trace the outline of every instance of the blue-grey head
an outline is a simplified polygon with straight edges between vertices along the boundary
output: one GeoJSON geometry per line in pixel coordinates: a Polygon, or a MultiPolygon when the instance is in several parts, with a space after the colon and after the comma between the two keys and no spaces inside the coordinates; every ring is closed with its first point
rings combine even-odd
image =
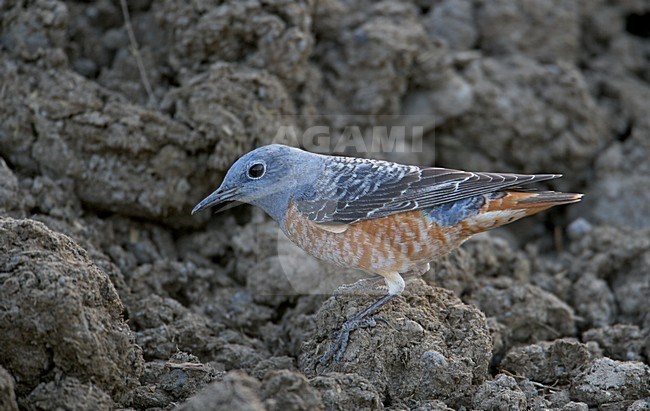
{"type": "Polygon", "coordinates": [[[192,214],[207,208],[231,201],[239,201],[260,207],[276,221],[283,222],[292,195],[301,186],[309,183],[310,178],[316,178],[322,168],[322,156],[291,147],[278,144],[274,144],[258,148],[246,154],[240,158],[231,166],[219,188],[194,207],[192,214]]]}

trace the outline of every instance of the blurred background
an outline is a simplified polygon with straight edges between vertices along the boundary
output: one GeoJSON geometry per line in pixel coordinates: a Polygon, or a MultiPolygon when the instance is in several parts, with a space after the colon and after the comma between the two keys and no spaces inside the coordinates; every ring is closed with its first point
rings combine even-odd
{"type": "Polygon", "coordinates": [[[509,393],[514,409],[611,406],[615,409],[647,409],[650,392],[650,314],[650,4],[643,0],[512,0],[312,1],[124,0],[0,0],[0,285],[0,407],[28,409],[115,409],[170,409],[189,399],[184,409],[200,409],[208,403],[243,409],[451,408],[501,409],[507,403],[486,404],[497,393],[509,393]],[[459,369],[444,369],[450,379],[438,382],[413,374],[439,390],[416,395],[390,381],[400,370],[398,363],[355,363],[339,369],[312,369],[315,348],[338,323],[319,308],[337,286],[363,276],[322,264],[294,249],[264,214],[247,206],[190,217],[191,207],[217,187],[230,165],[248,150],[276,141],[281,126],[373,127],[389,119],[422,127],[421,146],[396,152],[342,151],[347,154],[478,171],[564,174],[548,184],[554,189],[586,193],[582,203],[553,210],[479,237],[436,265],[423,277],[427,284],[452,290],[454,300],[476,315],[478,333],[485,333],[489,355],[484,361],[458,352],[459,369]],[[611,387],[603,381],[615,371],[624,377],[611,387]],[[469,380],[467,389],[452,390],[460,380],[469,380]]]}

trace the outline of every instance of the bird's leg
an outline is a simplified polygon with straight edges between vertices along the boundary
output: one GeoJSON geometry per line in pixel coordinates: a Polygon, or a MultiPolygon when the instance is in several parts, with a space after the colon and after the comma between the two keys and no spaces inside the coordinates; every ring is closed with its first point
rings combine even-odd
{"type": "Polygon", "coordinates": [[[430,264],[426,262],[426,264],[419,266],[404,274],[402,274],[402,276],[405,280],[409,280],[423,276],[426,272],[428,272],[430,268],[430,264]]]}
{"type": "Polygon", "coordinates": [[[361,279],[352,284],[344,285],[337,288],[334,293],[336,295],[348,295],[352,294],[363,295],[385,295],[387,291],[387,288],[383,277],[378,276],[376,277],[361,279]]]}
{"type": "Polygon", "coordinates": [[[345,322],[337,333],[328,351],[320,358],[319,362],[323,365],[327,363],[334,357],[335,362],[339,362],[347,347],[349,336],[352,331],[360,328],[371,327],[375,325],[377,320],[384,321],[383,319],[373,317],[365,318],[374,313],[380,308],[393,298],[396,294],[389,293],[375,302],[363,311],[357,314],[349,320],[345,322]]]}

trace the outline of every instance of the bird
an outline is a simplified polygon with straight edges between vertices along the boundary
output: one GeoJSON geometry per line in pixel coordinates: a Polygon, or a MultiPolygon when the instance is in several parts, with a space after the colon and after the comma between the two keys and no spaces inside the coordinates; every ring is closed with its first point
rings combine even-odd
{"type": "Polygon", "coordinates": [[[581,200],[583,194],[526,189],[521,186],[562,177],[560,174],[523,174],[465,171],[445,168],[408,165],[373,159],[319,154],[280,144],[271,144],[254,149],[238,159],[227,172],[220,186],[193,208],[192,214],[227,202],[238,201],[260,207],[276,222],[288,239],[316,258],[348,268],[358,269],[384,278],[386,294],[344,323],[336,333],[328,350],[319,360],[322,365],[334,360],[338,363],[345,352],[351,331],[374,325],[382,318],[372,316],[382,307],[405,289],[404,277],[422,274],[429,270],[429,263],[451,252],[473,235],[498,227],[558,205],[574,203],[581,200]]]}

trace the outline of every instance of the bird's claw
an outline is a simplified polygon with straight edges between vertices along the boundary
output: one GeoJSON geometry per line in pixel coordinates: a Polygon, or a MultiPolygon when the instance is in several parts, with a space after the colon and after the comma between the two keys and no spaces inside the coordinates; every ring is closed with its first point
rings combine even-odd
{"type": "Polygon", "coordinates": [[[329,349],[319,360],[320,365],[324,365],[330,362],[332,358],[334,358],[334,362],[338,364],[346,350],[349,341],[349,337],[351,332],[361,328],[375,327],[379,321],[388,324],[388,323],[385,319],[378,317],[372,317],[368,318],[362,318],[358,319],[354,318],[345,322],[340,329],[335,335],[334,339],[329,349]]]}

